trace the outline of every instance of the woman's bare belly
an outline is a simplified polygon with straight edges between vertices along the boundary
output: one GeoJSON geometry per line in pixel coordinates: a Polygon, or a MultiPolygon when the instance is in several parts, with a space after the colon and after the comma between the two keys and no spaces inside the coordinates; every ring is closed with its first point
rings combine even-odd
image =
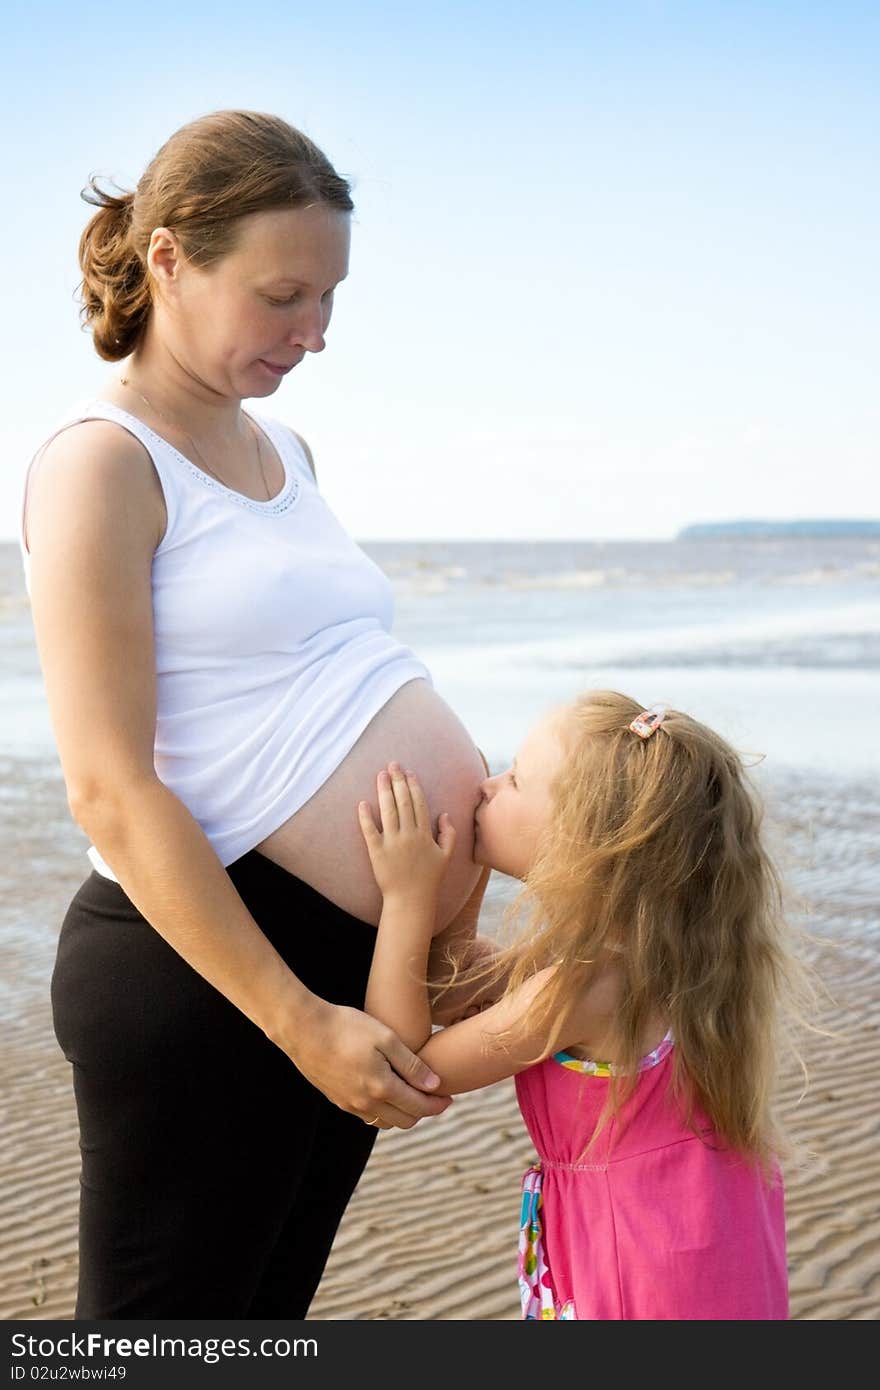
{"type": "Polygon", "coordinates": [[[290,818],[255,848],[353,915],[376,926],[382,905],[358,822],[357,802],[369,799],[378,825],[375,775],[393,759],[417,773],[425,792],[435,825],[440,811],[448,812],[457,833],[454,855],[441,887],[437,918],[437,930],[451,922],[472,892],[481,871],[473,860],[473,815],[480,798],[479,786],[486,774],[481,755],[459,719],[427,682],[418,678],[403,685],[371,721],[344,760],[314,796],[290,818]]]}

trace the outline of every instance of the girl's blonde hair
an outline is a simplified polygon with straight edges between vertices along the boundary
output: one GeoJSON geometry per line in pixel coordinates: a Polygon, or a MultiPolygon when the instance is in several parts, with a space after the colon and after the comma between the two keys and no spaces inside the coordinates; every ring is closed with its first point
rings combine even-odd
{"type": "Polygon", "coordinates": [[[307,137],[278,116],[246,110],[221,110],[202,116],[178,129],[160,148],[139,180],[136,192],[109,193],[101,189],[93,175],[80,196],[99,209],[82,232],[79,249],[83,327],[91,330],[96,351],[104,360],[117,361],[131,355],[143,337],[153,302],[146,257],[153,229],[163,226],[175,231],[189,261],[206,270],[236,247],[242,217],[268,209],[295,208],[321,203],[341,213],[353,210],[349,183],[337,173],[321,150],[307,137]]]}
{"type": "Polygon", "coordinates": [[[496,962],[511,991],[549,963],[558,966],[537,998],[529,1023],[544,1021],[552,1039],[542,1056],[575,1039],[560,1037],[572,1004],[610,960],[618,966],[623,989],[609,1036],[615,1047],[616,1076],[596,1134],[634,1086],[646,1025],[660,1012],[675,1039],[673,1085],[691,1125],[701,1107],[725,1143],[767,1165],[786,1149],[773,1105],[785,1004],[810,997],[809,977],[789,945],[780,879],[761,839],[762,807],[738,753],[717,734],[686,714],[670,709],[654,735],[642,740],[628,728],[643,707],[620,693],[599,690],[587,693],[565,709],[559,729],[567,754],[553,788],[553,812],[514,910],[531,909],[527,930],[496,962]]]}

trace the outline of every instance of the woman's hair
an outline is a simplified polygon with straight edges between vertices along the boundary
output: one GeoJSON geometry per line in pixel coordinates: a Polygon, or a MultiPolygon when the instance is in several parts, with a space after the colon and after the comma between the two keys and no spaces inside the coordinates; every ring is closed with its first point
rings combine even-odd
{"type": "Polygon", "coordinates": [[[671,709],[652,736],[643,740],[628,728],[642,707],[623,694],[594,690],[567,706],[560,729],[567,756],[553,786],[553,811],[514,911],[531,910],[527,931],[498,959],[498,972],[509,972],[508,990],[516,988],[545,965],[557,965],[537,999],[529,1023],[543,1018],[550,1027],[551,1050],[575,1039],[560,1036],[573,1003],[610,961],[619,969],[624,987],[607,1037],[615,1046],[616,1075],[596,1134],[635,1084],[641,1043],[653,1014],[662,1013],[675,1039],[673,1081],[690,1125],[700,1105],[728,1145],[767,1164],[785,1148],[773,1105],[786,1000],[800,1018],[800,1001],[812,997],[808,974],[790,948],[780,880],[761,838],[761,806],[738,754],[719,735],[687,715],[671,709]]]}
{"type": "Polygon", "coordinates": [[[236,247],[242,217],[269,209],[302,207],[319,203],[344,213],[353,209],[349,183],[337,173],[321,150],[306,136],[277,116],[252,111],[224,110],[207,114],[181,127],[160,148],[139,180],[136,192],[106,193],[92,176],[81,197],[99,209],[84,228],[79,245],[83,328],[91,328],[96,352],[108,362],[123,359],[136,348],[142,337],[153,304],[146,258],[152,232],[159,225],[174,230],[190,263],[207,270],[236,247]]]}

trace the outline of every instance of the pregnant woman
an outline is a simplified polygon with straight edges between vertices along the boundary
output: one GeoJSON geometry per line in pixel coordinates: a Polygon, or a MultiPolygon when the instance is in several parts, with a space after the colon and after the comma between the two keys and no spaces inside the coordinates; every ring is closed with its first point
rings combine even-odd
{"type": "Polygon", "coordinates": [[[92,871],[73,899],[62,926],[51,991],[56,1035],[72,1067],[82,1152],[77,1318],[305,1318],[343,1212],[380,1128],[407,1127],[446,1108],[435,1078],[390,1029],[361,1012],[381,903],[358,825],[357,801],[375,796],[375,769],[396,758],[417,772],[436,815],[445,809],[460,833],[437,916],[436,945],[472,936],[486,876],[474,865],[469,831],[485,766],[465,728],[434,690],[426,667],[391,635],[392,593],[385,577],[347,535],[321,498],[308,445],[284,423],[240,406],[243,399],[268,397],[307,353],[323,351],[335,290],[348,271],[350,187],[309,139],[274,115],[222,110],[181,127],[157,153],[133,192],[114,196],[91,184],[86,198],[98,208],[80,238],[83,311],[99,356],[117,365],[96,396],[66,411],[28,470],[21,541],[41,664],[72,815],[89,838],[92,871]]]}

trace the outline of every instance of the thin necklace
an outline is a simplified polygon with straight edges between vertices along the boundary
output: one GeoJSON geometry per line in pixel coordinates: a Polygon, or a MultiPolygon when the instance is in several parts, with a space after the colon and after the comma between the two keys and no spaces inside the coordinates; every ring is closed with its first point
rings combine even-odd
{"type": "MultiPolygon", "coordinates": [[[[119,377],[120,384],[134,391],[148,408],[167,424],[181,431],[190,442],[204,470],[218,481],[225,487],[229,488],[229,484],[208,464],[193,437],[177,422],[173,421],[153,404],[128,378],[119,377]]],[[[260,439],[260,432],[247,416],[256,444],[258,465],[267,500],[271,500],[271,492],[264,469],[260,439]]]]}

